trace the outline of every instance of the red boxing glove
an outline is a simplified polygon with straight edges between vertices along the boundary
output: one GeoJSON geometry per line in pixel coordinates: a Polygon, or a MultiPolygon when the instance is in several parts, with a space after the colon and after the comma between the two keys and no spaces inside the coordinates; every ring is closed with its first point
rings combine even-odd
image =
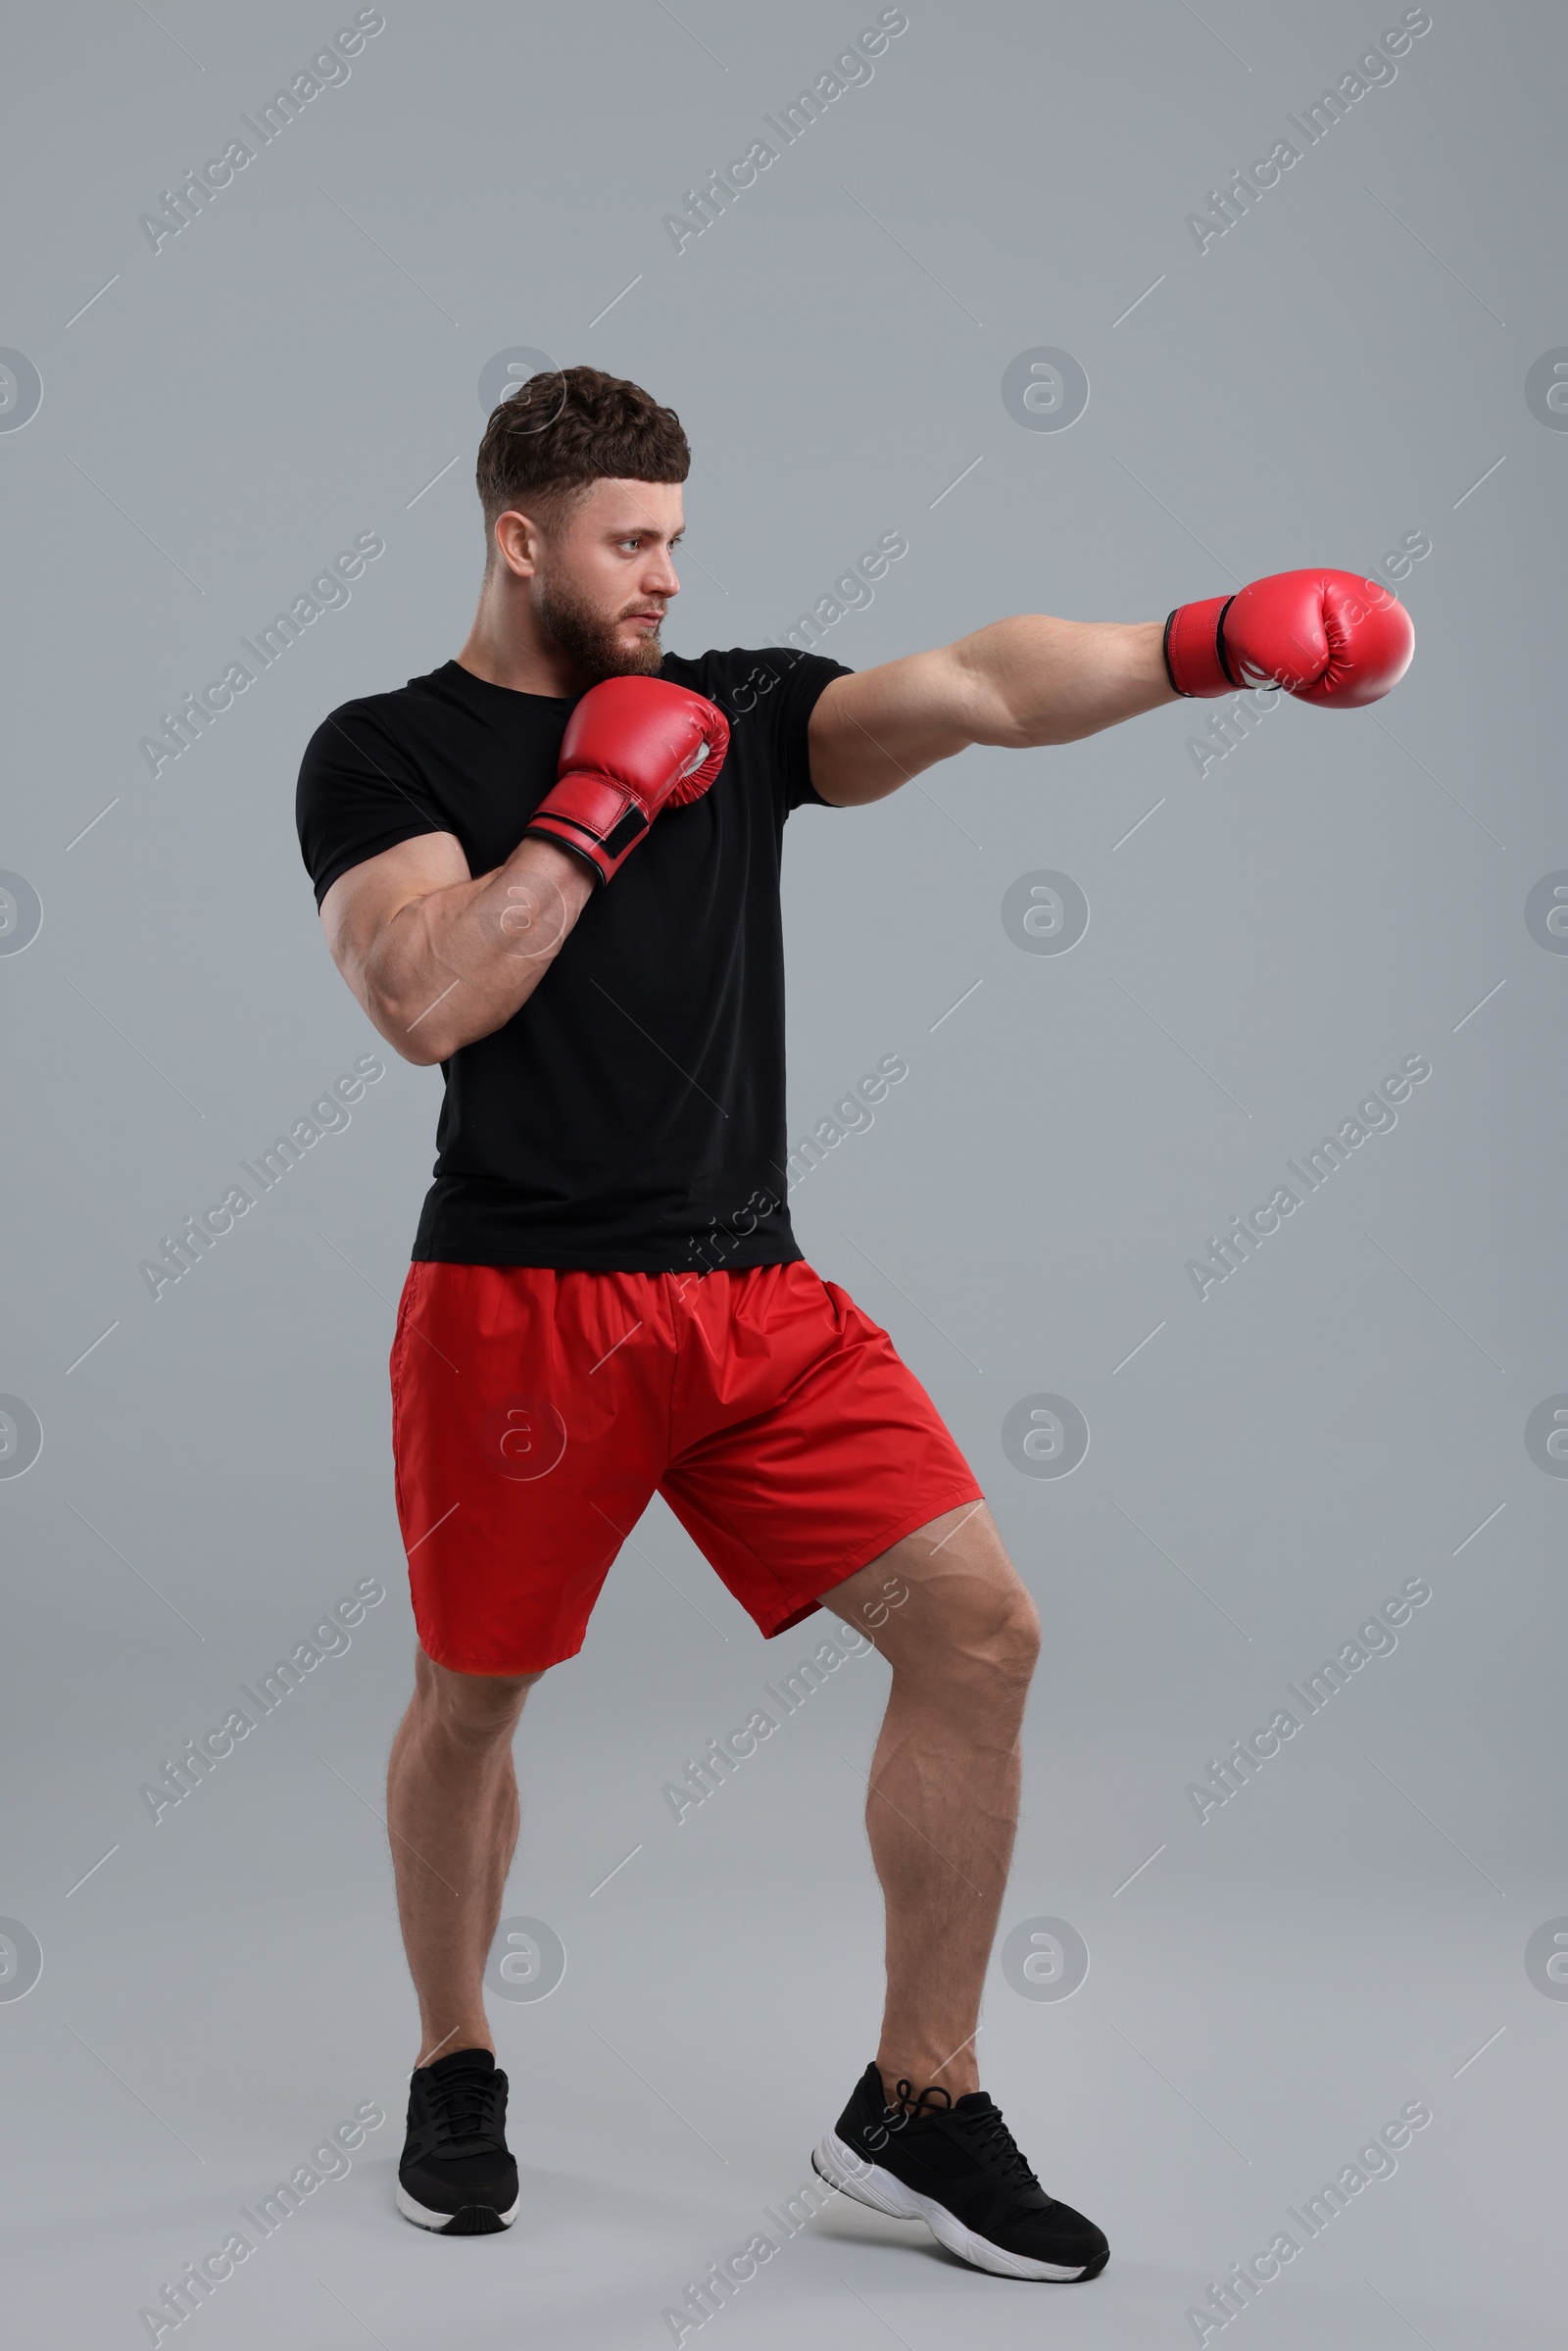
{"type": "Polygon", "coordinates": [[[663,808],[686,806],[707,792],[722,766],[729,743],[729,723],[715,705],[681,687],[653,677],[629,676],[611,678],[586,692],[571,712],[561,749],[557,782],[525,828],[525,836],[546,838],[583,859],[607,882],[663,808]]]}
{"type": "Polygon", "coordinates": [[[1301,700],[1329,708],[1358,708],[1382,698],[1400,679],[1412,659],[1414,635],[1410,617],[1384,584],[1343,571],[1312,569],[1282,573],[1253,582],[1235,595],[1176,608],[1165,624],[1164,658],[1171,684],[1180,695],[1208,699],[1262,684],[1278,685],[1301,700]]]}

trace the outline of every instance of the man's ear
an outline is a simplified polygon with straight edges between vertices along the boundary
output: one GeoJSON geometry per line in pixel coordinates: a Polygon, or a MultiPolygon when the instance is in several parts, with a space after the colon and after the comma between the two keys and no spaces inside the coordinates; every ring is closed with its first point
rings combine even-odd
{"type": "Polygon", "coordinates": [[[498,516],[492,534],[499,558],[515,577],[532,577],[538,566],[540,532],[534,520],[520,512],[510,510],[498,516]]]}

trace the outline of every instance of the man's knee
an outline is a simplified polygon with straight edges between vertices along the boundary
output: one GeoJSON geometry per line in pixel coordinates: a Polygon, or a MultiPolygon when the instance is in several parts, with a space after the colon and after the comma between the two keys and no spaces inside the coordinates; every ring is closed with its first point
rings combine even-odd
{"type": "Polygon", "coordinates": [[[1042,1637],[1038,1611],[1025,1586],[1014,1576],[983,1610],[971,1637],[977,1659],[1003,1681],[1028,1683],[1038,1659],[1042,1637]]]}
{"type": "Polygon", "coordinates": [[[986,1601],[942,1609],[933,1624],[933,1637],[913,1654],[896,1662],[895,1669],[923,1693],[927,1702],[978,1728],[988,1725],[1010,1731],[1023,1709],[1041,1644],[1038,1618],[1026,1591],[986,1601]]]}
{"type": "Polygon", "coordinates": [[[973,1574],[947,1575],[913,1584],[907,1605],[901,1609],[894,1638],[876,1637],[896,1668],[937,1679],[956,1691],[962,1688],[986,1700],[1027,1688],[1042,1646],[1040,1619],[1029,1592],[1004,1555],[1001,1561],[973,1574]]]}
{"type": "Polygon", "coordinates": [[[1038,1610],[1032,1597],[1019,1580],[1011,1596],[999,1637],[1004,1667],[1027,1681],[1034,1671],[1042,1644],[1042,1631],[1038,1610]]]}
{"type": "Polygon", "coordinates": [[[510,1676],[493,1676],[459,1673],[435,1663],[421,1648],[416,1655],[416,1690],[418,1698],[435,1722],[450,1735],[479,1743],[511,1738],[528,1691],[541,1677],[540,1672],[510,1676]]]}

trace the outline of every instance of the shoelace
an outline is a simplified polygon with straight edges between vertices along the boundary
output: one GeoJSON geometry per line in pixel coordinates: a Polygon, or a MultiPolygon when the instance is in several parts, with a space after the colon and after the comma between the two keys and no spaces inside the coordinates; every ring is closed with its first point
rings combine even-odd
{"type": "Polygon", "coordinates": [[[1001,2110],[994,2107],[989,2113],[970,2113],[954,2118],[971,2131],[1007,2176],[1015,2180],[1020,2186],[1040,2187],[1040,2183],[1004,2123],[1001,2110]]]}
{"type": "Polygon", "coordinates": [[[432,2151],[451,2151],[455,2142],[463,2142],[464,2152],[489,2152],[501,2149],[504,2134],[500,2121],[502,2079],[498,2074],[463,2073],[426,2084],[432,2151]]]}
{"type": "Polygon", "coordinates": [[[916,2098],[911,2081],[905,2079],[897,2082],[895,2087],[897,2110],[905,2120],[918,2119],[926,2110],[926,2099],[942,2099],[944,2110],[951,2110],[953,2103],[951,2094],[944,2085],[935,2084],[921,2090],[916,2098]]]}
{"type": "Polygon", "coordinates": [[[942,2085],[930,2085],[915,2096],[910,2081],[905,2080],[895,2083],[900,2115],[906,2121],[917,2119],[927,2111],[926,2100],[941,2100],[943,2105],[930,2111],[950,2113],[954,2121],[979,2141],[981,2148],[997,2162],[1004,2175],[1015,2179],[1019,2184],[1040,2188],[1040,2183],[1004,2123],[1001,2110],[993,2105],[989,2110],[957,2112],[949,2091],[942,2085]]]}

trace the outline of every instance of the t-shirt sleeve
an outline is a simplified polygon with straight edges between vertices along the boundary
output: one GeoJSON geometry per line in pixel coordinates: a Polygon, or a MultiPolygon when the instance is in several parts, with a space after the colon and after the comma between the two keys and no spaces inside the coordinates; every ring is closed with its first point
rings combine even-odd
{"type": "Polygon", "coordinates": [[[829,806],[811,785],[808,745],[808,723],[820,695],[835,678],[854,674],[850,668],[831,660],[785,646],[751,652],[735,651],[722,658],[728,674],[716,697],[735,730],[744,726],[760,726],[767,738],[780,820],[801,805],[829,806]]]}
{"type": "Polygon", "coordinates": [[[303,756],[296,795],[296,821],[303,858],[314,883],[318,907],[332,883],[354,866],[408,839],[452,828],[434,809],[405,749],[370,708],[351,704],[330,714],[315,732],[303,756]]]}

